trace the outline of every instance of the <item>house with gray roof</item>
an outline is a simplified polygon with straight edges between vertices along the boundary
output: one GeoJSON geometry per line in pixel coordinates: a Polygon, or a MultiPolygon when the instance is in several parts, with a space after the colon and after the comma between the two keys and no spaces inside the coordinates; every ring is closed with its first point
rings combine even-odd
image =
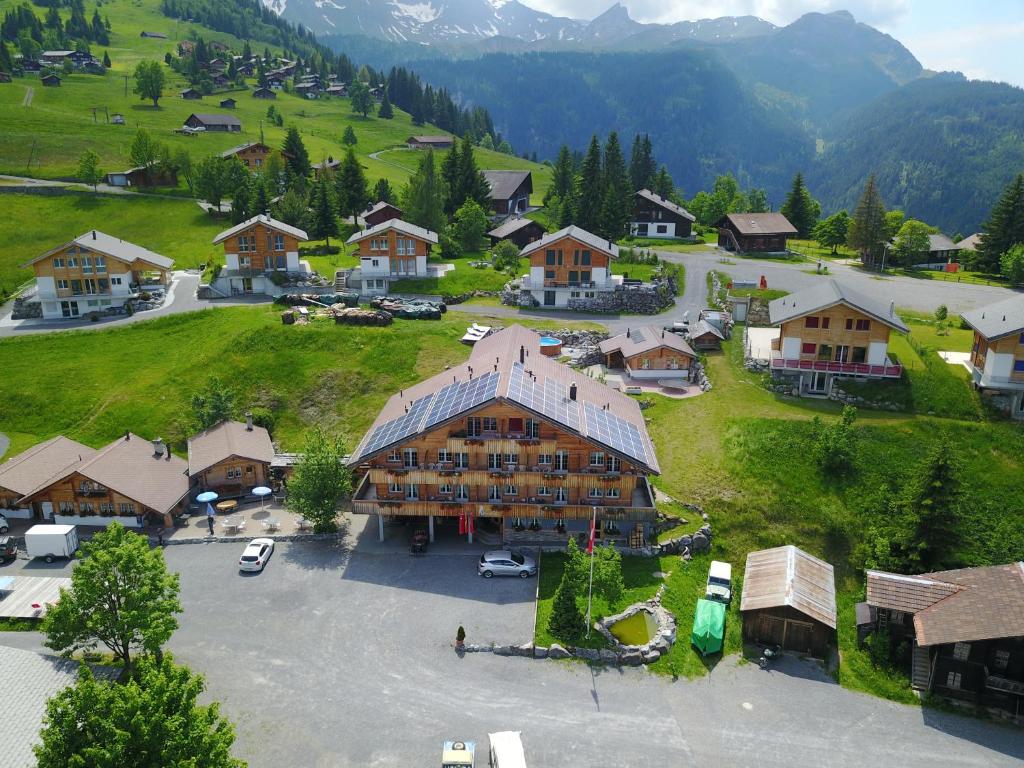
{"type": "Polygon", "coordinates": [[[888,357],[888,345],[891,332],[907,333],[909,329],[896,313],[894,300],[886,304],[873,297],[865,295],[834,279],[827,279],[808,289],[796,292],[770,302],[769,317],[771,325],[780,328],[779,336],[773,340],[770,365],[773,375],[792,382],[800,395],[829,395],[835,378],[884,379],[900,379],[903,367],[888,357]]]}
{"type": "Polygon", "coordinates": [[[643,189],[635,192],[633,213],[630,225],[630,234],[636,237],[662,239],[679,239],[692,237],[692,225],[696,217],[678,204],[647,189],[643,189]]]}
{"type": "Polygon", "coordinates": [[[718,230],[718,246],[726,250],[741,253],[770,253],[786,251],[788,238],[798,234],[797,230],[782,213],[730,213],[721,218],[715,225],[718,230]]]}
{"type": "Polygon", "coordinates": [[[490,188],[490,201],[496,215],[500,217],[518,213],[525,213],[529,207],[530,196],[533,191],[531,171],[505,170],[484,170],[482,172],[490,188]]]}
{"type": "Polygon", "coordinates": [[[576,301],[596,298],[598,294],[612,292],[623,285],[623,276],[611,274],[611,262],[618,257],[619,249],[616,244],[576,226],[570,226],[528,244],[520,254],[530,260],[530,272],[519,280],[520,302],[547,307],[572,308],[576,301]]]}
{"type": "Polygon", "coordinates": [[[432,247],[438,244],[437,233],[393,217],[367,229],[355,233],[347,240],[347,244],[356,246],[355,254],[360,260],[360,266],[347,280],[347,286],[360,290],[363,295],[380,295],[388,292],[392,281],[402,279],[428,276],[428,260],[432,247]]]}
{"type": "Polygon", "coordinates": [[[189,115],[184,122],[184,127],[194,131],[199,130],[222,132],[241,132],[241,121],[233,115],[219,114],[208,114],[194,113],[189,115]]]}
{"type": "Polygon", "coordinates": [[[667,379],[684,381],[689,378],[690,369],[696,358],[696,353],[682,337],[674,333],[648,325],[629,329],[624,333],[602,341],[599,345],[600,352],[604,355],[607,367],[614,369],[624,369],[630,378],[649,381],[667,379]]]}
{"type": "Polygon", "coordinates": [[[546,233],[545,228],[538,222],[525,217],[515,216],[507,219],[500,225],[488,232],[492,246],[503,240],[509,240],[521,249],[533,242],[540,240],[546,233]]]}
{"type": "Polygon", "coordinates": [[[974,335],[968,365],[975,385],[993,406],[1015,419],[1024,419],[1024,296],[1017,295],[1002,301],[961,314],[963,321],[973,329],[974,335]]]}

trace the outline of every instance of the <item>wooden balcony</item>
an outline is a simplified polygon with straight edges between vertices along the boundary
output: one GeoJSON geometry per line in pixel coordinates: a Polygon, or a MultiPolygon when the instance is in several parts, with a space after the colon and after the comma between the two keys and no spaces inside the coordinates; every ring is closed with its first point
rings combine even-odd
{"type": "Polygon", "coordinates": [[[902,374],[902,366],[887,362],[881,365],[872,365],[865,363],[839,362],[833,361],[792,359],[788,359],[780,357],[772,357],[771,365],[772,371],[785,372],[824,372],[838,375],[857,376],[876,378],[900,378],[902,374]]]}

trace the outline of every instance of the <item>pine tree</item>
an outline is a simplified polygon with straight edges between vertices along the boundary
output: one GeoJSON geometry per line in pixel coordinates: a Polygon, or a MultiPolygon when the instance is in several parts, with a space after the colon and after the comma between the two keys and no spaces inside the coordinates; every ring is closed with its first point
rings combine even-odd
{"type": "Polygon", "coordinates": [[[460,144],[456,141],[441,162],[441,176],[444,182],[447,194],[444,203],[444,213],[450,218],[461,205],[465,198],[462,186],[460,155],[460,144]]]}
{"type": "Polygon", "coordinates": [[[576,581],[567,568],[556,591],[552,605],[552,611],[547,628],[550,634],[565,642],[571,643],[581,637],[585,631],[585,620],[577,602],[577,596],[576,581]]]}
{"type": "Polygon", "coordinates": [[[675,193],[675,189],[673,181],[665,166],[662,165],[655,176],[652,183],[652,191],[656,194],[665,199],[670,199],[675,193]]]}
{"type": "Polygon", "coordinates": [[[885,208],[875,182],[873,173],[868,179],[849,226],[847,238],[847,244],[858,251],[864,264],[873,264],[886,240],[885,208]]]}
{"type": "Polygon", "coordinates": [[[600,218],[597,233],[610,240],[617,240],[625,235],[632,205],[634,191],[630,189],[630,181],[616,131],[609,134],[605,147],[602,174],[604,185],[604,193],[600,218]]]}
{"type": "Polygon", "coordinates": [[[962,464],[953,452],[951,439],[940,439],[928,453],[911,481],[905,502],[908,515],[905,545],[911,563],[921,570],[929,571],[953,565],[949,561],[959,537],[960,505],[962,494],[961,476],[962,464]]]}
{"type": "Polygon", "coordinates": [[[403,189],[402,202],[405,218],[409,222],[436,232],[440,232],[445,222],[444,209],[444,201],[446,197],[445,183],[437,172],[435,156],[432,150],[428,149],[422,157],[418,168],[403,189]]]}
{"type": "Polygon", "coordinates": [[[0,39],[0,72],[4,72],[9,74],[13,72],[13,59],[6,42],[0,39]]]}
{"type": "Polygon", "coordinates": [[[993,208],[986,223],[980,245],[970,265],[973,269],[992,274],[999,273],[1001,257],[1015,245],[1024,242],[1024,174],[1018,174],[1014,180],[1008,185],[993,208]]]}
{"type": "Polygon", "coordinates": [[[333,193],[326,175],[322,175],[313,188],[309,206],[310,228],[310,233],[315,239],[323,238],[329,248],[329,236],[339,234],[339,226],[335,213],[336,207],[333,193]]]}
{"type": "Polygon", "coordinates": [[[253,216],[265,214],[270,210],[270,195],[268,194],[267,187],[268,180],[261,174],[253,174],[250,186],[250,210],[253,216]]]}
{"type": "Polygon", "coordinates": [[[342,136],[342,143],[348,146],[353,146],[357,144],[358,140],[356,135],[351,125],[347,125],[342,136]]]}
{"type": "Polygon", "coordinates": [[[796,229],[800,238],[807,239],[818,220],[815,214],[815,205],[806,187],[801,173],[797,172],[793,180],[791,189],[786,198],[781,208],[782,213],[796,229]]]}
{"type": "Polygon", "coordinates": [[[593,135],[581,168],[579,181],[577,186],[578,194],[577,202],[574,206],[574,218],[577,225],[590,232],[597,233],[603,212],[604,190],[601,163],[601,149],[596,135],[593,135]]]}
{"type": "Polygon", "coordinates": [[[471,137],[468,135],[463,138],[461,150],[458,160],[458,169],[461,199],[458,207],[462,206],[467,200],[473,200],[485,210],[490,209],[490,187],[486,179],[476,163],[471,137]]]}
{"type": "Polygon", "coordinates": [[[563,144],[560,149],[553,169],[552,184],[548,194],[564,200],[571,195],[574,179],[574,166],[571,153],[567,145],[563,144]]]}
{"type": "Polygon", "coordinates": [[[349,147],[340,167],[336,182],[338,209],[343,218],[354,217],[366,207],[370,197],[365,175],[352,147],[349,147]]]}
{"type": "Polygon", "coordinates": [[[109,69],[112,65],[111,60],[107,51],[104,51],[102,62],[104,68],[109,69]]]}
{"type": "Polygon", "coordinates": [[[372,196],[377,202],[393,203],[395,196],[389,181],[382,176],[376,183],[372,196]]]}
{"type": "Polygon", "coordinates": [[[378,111],[378,117],[389,120],[393,119],[394,115],[387,88],[384,88],[383,95],[378,111]]]}
{"type": "Polygon", "coordinates": [[[637,134],[633,141],[629,170],[630,182],[634,191],[651,188],[654,182],[657,168],[653,155],[653,150],[651,141],[648,134],[641,135],[637,134]]]}
{"type": "Polygon", "coordinates": [[[288,168],[293,174],[302,178],[308,177],[312,170],[308,153],[297,128],[291,125],[287,130],[282,150],[288,168]]]}

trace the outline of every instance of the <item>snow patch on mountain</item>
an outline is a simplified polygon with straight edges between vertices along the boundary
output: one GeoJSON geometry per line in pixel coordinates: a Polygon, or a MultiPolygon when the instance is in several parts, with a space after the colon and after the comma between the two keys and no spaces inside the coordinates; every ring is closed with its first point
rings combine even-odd
{"type": "Polygon", "coordinates": [[[427,23],[437,20],[441,15],[441,11],[437,9],[429,2],[423,2],[412,4],[401,3],[396,1],[391,3],[396,9],[392,14],[397,18],[404,16],[408,17],[420,23],[427,23]]]}

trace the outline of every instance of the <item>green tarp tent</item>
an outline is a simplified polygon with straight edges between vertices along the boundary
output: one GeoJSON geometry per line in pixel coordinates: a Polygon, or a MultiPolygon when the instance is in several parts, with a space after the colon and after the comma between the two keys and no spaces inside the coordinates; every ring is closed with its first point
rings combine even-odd
{"type": "Polygon", "coordinates": [[[697,603],[693,627],[691,635],[691,642],[704,655],[720,652],[723,646],[724,630],[726,608],[724,604],[700,598],[697,603]]]}

